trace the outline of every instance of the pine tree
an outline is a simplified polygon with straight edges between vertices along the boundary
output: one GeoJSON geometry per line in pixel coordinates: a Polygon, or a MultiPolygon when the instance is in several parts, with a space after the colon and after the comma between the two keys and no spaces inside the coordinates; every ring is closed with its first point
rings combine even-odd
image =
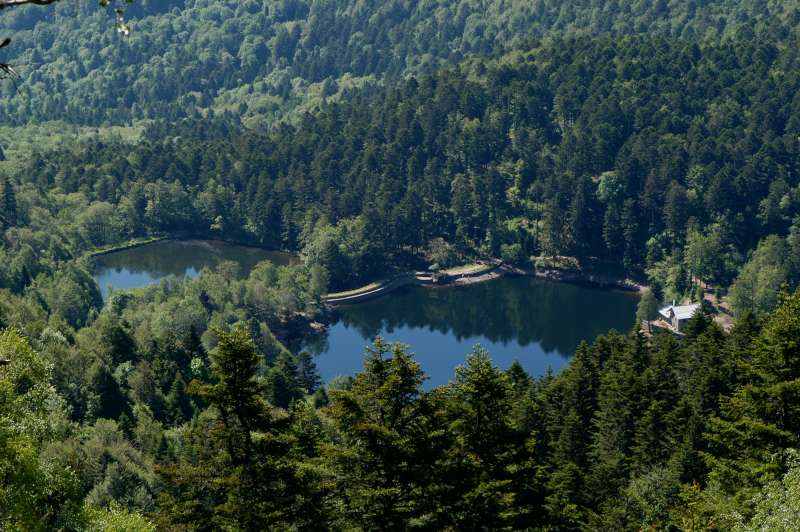
{"type": "Polygon", "coordinates": [[[94,414],[96,418],[110,419],[116,420],[124,413],[130,417],[131,413],[127,397],[122,392],[117,382],[106,365],[98,361],[89,369],[89,380],[91,387],[97,398],[97,402],[94,409],[94,414]]]}
{"type": "Polygon", "coordinates": [[[628,339],[627,344],[624,348],[612,354],[603,370],[598,391],[598,406],[593,421],[593,440],[590,454],[592,463],[589,477],[587,482],[594,501],[611,500],[627,481],[631,466],[630,457],[635,435],[635,421],[639,416],[643,405],[641,399],[643,393],[641,381],[639,377],[646,365],[647,353],[646,345],[641,334],[635,331],[628,339]]]}
{"type": "Polygon", "coordinates": [[[366,530],[399,530],[408,528],[411,518],[435,528],[442,508],[435,491],[431,491],[430,476],[438,474],[437,465],[441,457],[441,438],[447,436],[434,429],[437,409],[421,392],[423,373],[404,346],[387,344],[379,337],[368,349],[362,372],[357,375],[350,390],[331,390],[330,414],[343,440],[340,444],[330,448],[325,459],[337,477],[335,491],[343,514],[343,528],[358,528],[366,530]]]}
{"type": "Polygon", "coordinates": [[[18,216],[16,194],[13,186],[10,180],[6,177],[3,181],[0,182],[0,223],[3,224],[7,227],[12,227],[16,225],[18,221],[18,216]]]}
{"type": "Polygon", "coordinates": [[[313,356],[307,351],[303,350],[297,355],[298,363],[299,380],[300,384],[308,394],[312,394],[317,390],[321,383],[318,371],[313,356]]]}
{"type": "Polygon", "coordinates": [[[510,471],[511,465],[520,459],[515,453],[523,443],[510,425],[511,401],[511,388],[506,375],[495,366],[484,348],[477,345],[467,357],[464,365],[457,367],[449,403],[452,419],[450,428],[456,440],[451,459],[457,480],[455,488],[459,498],[451,511],[454,527],[460,529],[473,529],[483,527],[491,529],[508,527],[516,518],[518,508],[514,508],[515,486],[510,471]]]}
{"type": "Polygon", "coordinates": [[[236,466],[252,467],[252,458],[253,448],[252,433],[266,425],[269,421],[267,407],[261,398],[262,388],[256,379],[260,361],[253,341],[244,328],[238,328],[229,333],[220,332],[217,348],[212,354],[212,370],[217,382],[205,388],[204,396],[219,412],[225,431],[226,444],[232,463],[236,466]]]}
{"type": "Polygon", "coordinates": [[[191,419],[193,412],[191,401],[187,395],[186,384],[180,372],[176,372],[176,375],[166,399],[166,405],[169,412],[170,416],[175,424],[179,425],[191,419]]]}
{"type": "Polygon", "coordinates": [[[161,468],[167,487],[162,497],[162,523],[168,528],[206,521],[213,528],[245,530],[260,530],[264,528],[285,528],[300,517],[298,513],[307,490],[295,472],[295,464],[289,457],[292,445],[288,430],[288,419],[275,413],[262,398],[263,389],[257,378],[260,359],[254,343],[243,326],[229,332],[217,331],[219,342],[212,356],[213,383],[198,386],[199,392],[211,406],[211,412],[195,417],[185,445],[192,460],[161,468]]]}
{"type": "Polygon", "coordinates": [[[516,358],[506,372],[512,390],[515,395],[519,395],[527,392],[530,387],[532,382],[530,377],[521,364],[516,358]]]}
{"type": "Polygon", "coordinates": [[[287,409],[292,402],[302,398],[304,395],[304,390],[299,377],[299,371],[292,354],[282,351],[277,357],[275,364],[269,371],[267,377],[267,395],[271,403],[275,406],[287,409]]]}
{"type": "Polygon", "coordinates": [[[592,426],[592,420],[597,408],[597,395],[600,384],[600,370],[606,359],[613,353],[624,348],[624,339],[618,335],[599,338],[591,348],[585,342],[579,346],[571,363],[546,391],[546,398],[551,409],[547,425],[550,432],[550,465],[552,472],[547,482],[548,492],[546,506],[553,526],[566,529],[574,528],[584,521],[590,500],[586,484],[591,436],[587,428],[592,426]]]}
{"type": "Polygon", "coordinates": [[[704,456],[711,469],[709,477],[714,484],[744,504],[766,482],[778,479],[783,469],[782,451],[800,445],[800,343],[797,338],[800,327],[800,291],[787,297],[766,323],[753,345],[751,361],[745,361],[745,380],[732,394],[721,398],[721,415],[711,419],[708,436],[709,450],[704,456]]]}

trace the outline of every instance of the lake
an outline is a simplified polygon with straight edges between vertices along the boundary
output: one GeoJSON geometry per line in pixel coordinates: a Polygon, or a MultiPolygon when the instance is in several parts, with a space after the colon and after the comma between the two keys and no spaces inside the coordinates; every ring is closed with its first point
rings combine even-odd
{"type": "MultiPolygon", "coordinates": [[[[517,358],[531,375],[541,375],[549,368],[557,372],[565,365],[582,339],[589,341],[613,328],[626,333],[633,325],[638,298],[635,294],[528,277],[504,277],[492,281],[464,287],[426,288],[409,286],[376,300],[337,309],[327,334],[310,338],[293,347],[313,352],[322,380],[327,382],[339,375],[352,375],[361,370],[364,348],[378,335],[410,345],[429,378],[425,388],[447,383],[472,347],[478,343],[488,349],[497,365],[505,369],[517,358]]],[[[95,257],[95,276],[105,300],[109,286],[119,289],[142,287],[170,276],[195,278],[203,268],[212,268],[224,261],[237,262],[244,276],[260,261],[269,260],[282,265],[298,262],[291,254],[213,241],[179,241],[169,240],[95,257]]]]}
{"type": "Polygon", "coordinates": [[[426,389],[451,381],[456,366],[463,363],[466,354],[478,343],[487,349],[498,366],[505,369],[517,358],[531,375],[543,375],[549,367],[556,373],[565,365],[581,341],[590,341],[611,329],[627,333],[634,325],[638,296],[632,293],[584,286],[528,277],[504,277],[485,283],[453,288],[437,288],[407,287],[376,300],[338,309],[327,335],[308,340],[300,347],[317,355],[315,360],[323,381],[327,382],[339,375],[351,375],[361,370],[365,346],[379,335],[390,341],[397,341],[410,345],[428,378],[426,389]]]}
{"type": "Polygon", "coordinates": [[[259,262],[268,260],[280,265],[285,265],[298,262],[296,256],[282,252],[231,244],[220,241],[194,240],[165,240],[100,256],[94,258],[94,276],[101,290],[103,299],[107,297],[110,286],[116,289],[125,289],[143,287],[170,276],[193,278],[197,276],[203,268],[213,268],[225,261],[232,261],[239,264],[241,274],[245,275],[259,262]]]}

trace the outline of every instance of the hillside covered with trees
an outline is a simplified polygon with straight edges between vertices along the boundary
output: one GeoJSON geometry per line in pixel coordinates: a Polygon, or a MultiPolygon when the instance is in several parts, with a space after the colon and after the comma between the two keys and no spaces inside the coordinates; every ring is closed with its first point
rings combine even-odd
{"type": "MultiPolygon", "coordinates": [[[[678,297],[698,282],[723,287],[732,286],[736,312],[771,310],[781,285],[797,286],[800,269],[800,139],[800,82],[796,41],[756,40],[704,45],[651,36],[558,39],[493,60],[474,60],[328,104],[293,125],[283,123],[268,131],[248,130],[233,113],[152,123],[138,142],[101,137],[40,151],[8,163],[10,181],[38,205],[42,191],[55,195],[43,207],[56,216],[64,198],[90,207],[68,227],[85,246],[101,246],[141,235],[186,233],[244,239],[268,247],[303,251],[308,263],[322,268],[334,288],[363,283],[392,268],[456,257],[496,257],[527,264],[532,256],[572,256],[613,262],[648,280],[665,300],[678,297]],[[754,275],[768,266],[771,275],[754,275]]],[[[20,202],[18,217],[36,224],[30,205],[20,202]]]]}
{"type": "Polygon", "coordinates": [[[4,125],[59,120],[83,124],[125,123],[137,119],[172,119],[190,114],[197,108],[231,110],[256,123],[270,122],[299,106],[304,108],[334,94],[347,98],[353,90],[410,73],[429,73],[441,66],[456,63],[471,55],[483,56],[523,46],[548,35],[564,36],[646,34],[674,38],[684,41],[748,39],[757,34],[783,39],[793,34],[800,19],[800,7],[792,0],[762,0],[743,2],[737,0],[613,2],[545,0],[522,1],[492,0],[379,1],[329,0],[136,0],[125,12],[133,33],[126,37],[110,30],[109,14],[96,9],[97,0],[63,1],[45,10],[35,6],[5,11],[0,19],[0,31],[12,39],[12,45],[4,51],[5,62],[19,66],[23,75],[18,92],[10,84],[3,87],[5,99],[0,115],[4,125]]]}
{"type": "Polygon", "coordinates": [[[12,39],[0,52],[6,67],[0,101],[0,530],[521,530],[790,530],[800,525],[800,135],[800,6],[789,0],[622,1],[546,0],[359,1],[345,0],[136,0],[124,9],[124,24],[89,0],[13,8],[0,1],[0,37],[12,39]],[[526,268],[563,259],[611,267],[643,281],[660,300],[687,298],[697,285],[712,286],[732,309],[736,325],[723,331],[703,309],[680,336],[615,330],[579,347],[562,373],[532,377],[518,364],[501,371],[478,345],[444,386],[428,389],[412,347],[375,340],[359,374],[322,383],[311,355],[285,347],[312,320],[325,318],[324,293],[367,283],[392,271],[496,258],[526,268]],[[98,250],[159,236],[215,238],[298,252],[303,263],[281,268],[266,262],[241,275],[233,264],[101,298],[89,256],[98,250]]]}

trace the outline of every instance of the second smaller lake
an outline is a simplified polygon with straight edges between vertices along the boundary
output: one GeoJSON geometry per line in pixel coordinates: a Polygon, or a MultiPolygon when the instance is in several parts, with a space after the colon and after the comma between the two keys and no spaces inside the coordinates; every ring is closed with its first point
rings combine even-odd
{"type": "Polygon", "coordinates": [[[94,259],[94,276],[101,290],[103,298],[107,298],[110,286],[116,289],[126,289],[143,287],[157,282],[164,278],[171,276],[192,278],[197,276],[203,268],[213,268],[225,261],[232,261],[240,266],[242,275],[246,275],[258,263],[267,260],[279,265],[289,265],[299,261],[294,255],[282,252],[231,244],[220,241],[192,240],[181,241],[175,240],[165,240],[100,256],[94,259]]]}

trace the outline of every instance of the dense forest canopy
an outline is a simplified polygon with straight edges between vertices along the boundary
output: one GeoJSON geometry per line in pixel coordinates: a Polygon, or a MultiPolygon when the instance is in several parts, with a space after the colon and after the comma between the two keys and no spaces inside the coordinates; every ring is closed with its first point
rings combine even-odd
{"type": "Polygon", "coordinates": [[[0,54],[23,78],[0,88],[0,530],[492,529],[683,529],[752,530],[797,528],[800,496],[800,351],[800,64],[800,7],[795,1],[554,1],[140,0],[126,7],[125,34],[93,0],[2,9],[0,35],[12,39],[0,54]],[[737,318],[731,331],[717,326],[703,306],[679,337],[635,327],[582,344],[563,373],[533,378],[518,364],[502,372],[478,345],[446,386],[425,390],[425,373],[407,347],[377,339],[365,354],[362,373],[322,383],[310,354],[286,349],[288,338],[328,312],[321,299],[327,291],[363,284],[396,270],[445,266],[482,258],[532,268],[546,264],[610,264],[650,285],[639,311],[645,319],[661,301],[717,294],[737,318]],[[281,267],[266,262],[245,273],[226,262],[194,279],[171,279],[135,291],[112,291],[105,304],[91,273],[91,253],[160,236],[219,238],[300,252],[303,264],[281,267]]]}
{"type": "MultiPolygon", "coordinates": [[[[335,288],[365,282],[395,265],[418,264],[441,239],[462,256],[500,257],[525,263],[532,256],[575,256],[620,262],[630,273],[646,275],[672,300],[699,281],[726,288],[744,275],[733,295],[741,311],[769,311],[782,284],[797,285],[800,260],[800,181],[800,81],[796,40],[761,39],[704,45],[648,36],[554,39],[492,60],[477,59],[351,96],[347,101],[329,103],[297,120],[265,132],[246,129],[234,113],[151,123],[138,142],[93,139],[38,153],[9,165],[11,181],[69,197],[108,214],[99,228],[82,228],[84,216],[67,230],[82,232],[84,245],[104,245],[135,236],[181,232],[234,237],[272,247],[303,251],[309,261],[326,269],[335,288]],[[749,262],[774,264],[773,277],[747,279],[749,262]]],[[[36,222],[28,214],[35,206],[20,204],[20,217],[36,222]]],[[[52,202],[47,208],[54,216],[62,206],[52,202]]]]}
{"type": "Polygon", "coordinates": [[[0,34],[12,36],[12,46],[6,51],[7,63],[18,64],[27,72],[18,92],[6,85],[0,117],[4,123],[21,124],[59,119],[81,124],[123,124],[132,120],[182,117],[199,107],[236,111],[256,123],[268,123],[297,107],[304,108],[332,95],[345,96],[359,87],[408,73],[430,73],[440,66],[456,63],[471,55],[482,56],[520,47],[544,36],[620,35],[635,34],[658,35],[683,41],[748,39],[759,34],[782,39],[795,34],[800,17],[800,7],[792,0],[630,1],[544,0],[523,1],[491,0],[380,1],[326,0],[139,0],[125,10],[133,32],[127,38],[108,30],[108,15],[96,9],[97,0],[74,0],[43,10],[34,6],[5,11],[0,19],[0,34]]]}

